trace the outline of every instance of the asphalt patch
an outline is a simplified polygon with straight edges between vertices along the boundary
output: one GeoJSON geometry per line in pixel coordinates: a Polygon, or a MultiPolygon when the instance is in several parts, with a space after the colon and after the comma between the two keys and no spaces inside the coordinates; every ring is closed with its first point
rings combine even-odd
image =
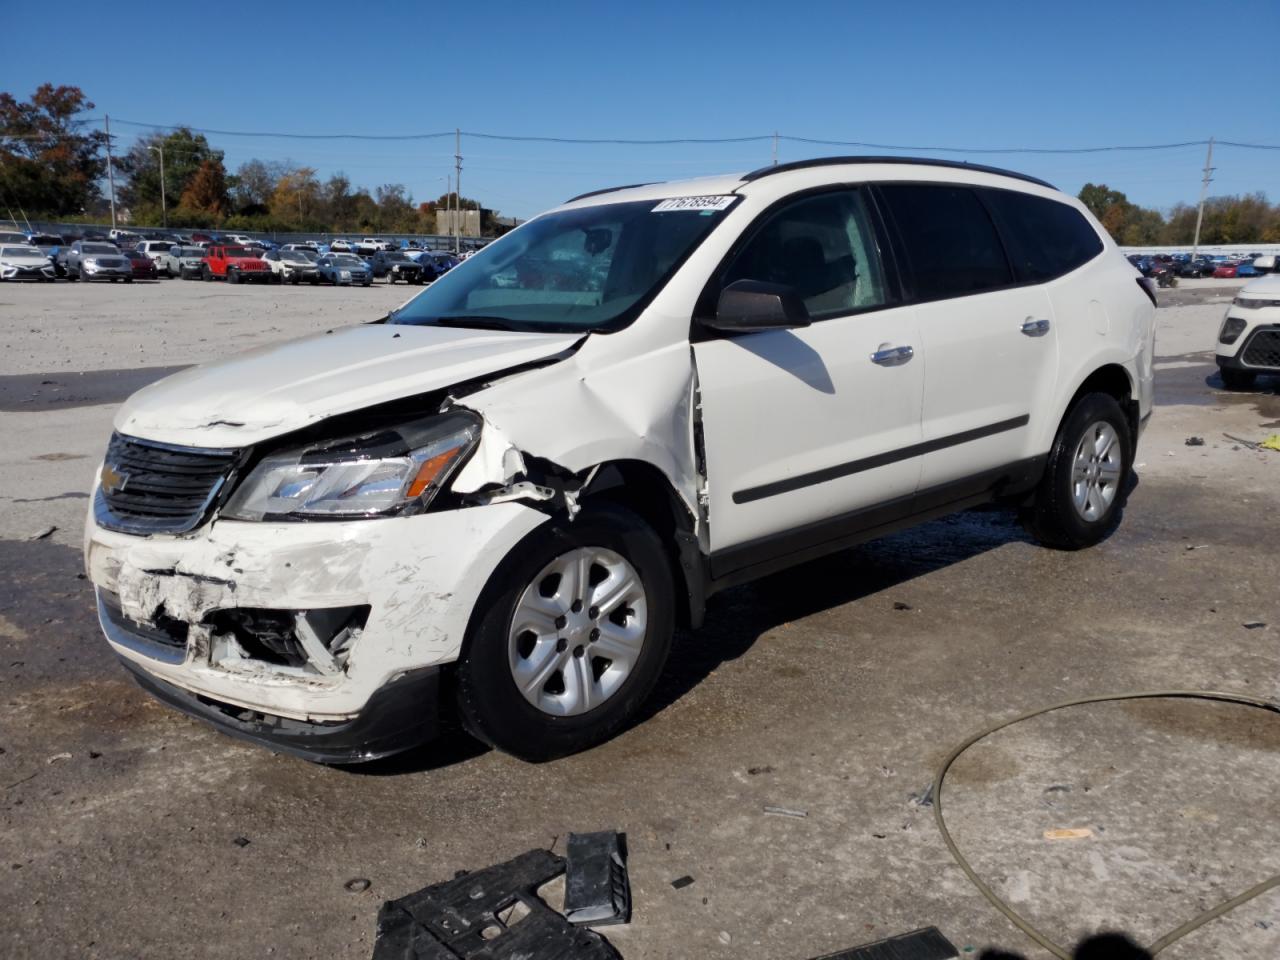
{"type": "Polygon", "coordinates": [[[21,412],[120,403],[142,387],[187,368],[187,365],[79,372],[41,373],[0,376],[0,412],[21,412]]]}

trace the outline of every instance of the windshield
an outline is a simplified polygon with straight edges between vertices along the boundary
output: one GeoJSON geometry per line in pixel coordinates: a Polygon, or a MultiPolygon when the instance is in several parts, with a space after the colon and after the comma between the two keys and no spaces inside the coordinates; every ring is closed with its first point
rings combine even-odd
{"type": "Polygon", "coordinates": [[[190,246],[180,248],[179,256],[187,258],[203,258],[205,254],[204,248],[190,246]]]}
{"type": "Polygon", "coordinates": [[[243,247],[227,247],[224,252],[225,257],[230,258],[251,258],[256,257],[255,252],[243,247]]]}
{"type": "Polygon", "coordinates": [[[43,256],[39,251],[29,246],[7,246],[0,249],[0,257],[20,257],[43,256]]]}
{"type": "Polygon", "coordinates": [[[279,252],[279,258],[285,261],[297,263],[310,263],[309,259],[302,254],[295,250],[283,250],[279,252]]]}
{"type": "Polygon", "coordinates": [[[397,262],[412,262],[409,257],[402,253],[397,252],[393,253],[387,253],[384,255],[386,260],[397,262]]]}
{"type": "Polygon", "coordinates": [[[89,243],[82,245],[81,252],[88,254],[118,254],[119,250],[113,245],[101,243],[89,243]]]}
{"type": "Polygon", "coordinates": [[[336,265],[349,267],[353,266],[358,267],[363,267],[366,265],[364,261],[357,257],[348,255],[338,255],[329,258],[331,263],[336,265]]]}
{"type": "Polygon", "coordinates": [[[643,304],[724,216],[732,198],[705,198],[704,209],[693,203],[669,209],[667,203],[651,200],[591,206],[542,216],[483,249],[433,283],[425,292],[392,316],[392,323],[495,327],[529,331],[566,332],[619,329],[633,318],[633,309],[643,304]]]}

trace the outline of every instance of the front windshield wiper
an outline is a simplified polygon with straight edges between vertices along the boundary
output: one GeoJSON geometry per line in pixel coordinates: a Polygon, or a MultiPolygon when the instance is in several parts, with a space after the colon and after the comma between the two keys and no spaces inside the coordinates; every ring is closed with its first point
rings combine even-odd
{"type": "Polygon", "coordinates": [[[492,316],[460,315],[452,315],[434,318],[434,324],[442,326],[514,331],[520,329],[515,322],[505,318],[492,316]]]}

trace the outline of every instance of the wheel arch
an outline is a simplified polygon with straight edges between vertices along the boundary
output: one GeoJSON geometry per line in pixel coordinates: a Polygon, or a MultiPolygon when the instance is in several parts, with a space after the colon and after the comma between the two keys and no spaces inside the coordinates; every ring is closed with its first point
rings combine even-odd
{"type": "Polygon", "coordinates": [[[1130,429],[1132,447],[1136,448],[1139,431],[1140,413],[1136,379],[1123,363],[1113,361],[1100,364],[1081,376],[1077,377],[1078,383],[1059,413],[1055,423],[1053,437],[1057,436],[1065,420],[1080,399],[1089,393],[1102,393],[1112,397],[1121,405],[1130,429]]]}
{"type": "Polygon", "coordinates": [[[705,558],[700,548],[694,516],[665,473],[654,464],[640,460],[616,460],[603,463],[588,473],[590,480],[578,494],[578,501],[583,507],[604,499],[630,509],[651,526],[662,541],[670,562],[677,596],[681,601],[677,612],[680,625],[696,628],[703,623],[707,582],[705,558]]]}

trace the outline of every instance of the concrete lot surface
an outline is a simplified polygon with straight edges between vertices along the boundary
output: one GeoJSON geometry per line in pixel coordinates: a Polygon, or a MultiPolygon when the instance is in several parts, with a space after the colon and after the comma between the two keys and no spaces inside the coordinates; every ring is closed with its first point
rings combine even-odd
{"type": "MultiPolygon", "coordinates": [[[[635,908],[631,925],[601,929],[628,960],[710,957],[801,960],[934,923],[969,957],[991,946],[1046,957],[983,900],[951,859],[920,796],[947,751],[967,733],[1041,704],[1130,688],[1206,688],[1276,697],[1280,619],[1280,453],[1255,452],[1223,436],[1259,440],[1280,430],[1278,381],[1247,394],[1224,393],[1212,362],[1213,337],[1237,282],[1193,281],[1161,294],[1157,410],[1138,452],[1137,482],[1118,533],[1091,551],[1063,554],[1036,547],[1005,512],[972,512],[864,546],[713,598],[706,629],[681,637],[647,719],[605,746],[568,760],[529,766],[453,734],[411,755],[361,769],[324,768],[237,743],[154,703],[126,677],[98,633],[79,552],[80,524],[116,403],[163,371],[319,329],[376,318],[414,292],[402,289],[254,288],[172,281],[147,285],[0,285],[0,901],[2,957],[368,957],[379,902],[543,845],[563,852],[567,832],[614,828],[627,833],[635,908]],[[804,818],[766,815],[766,805],[804,811],[804,818]],[[343,888],[352,877],[371,881],[359,894],[343,888]]],[[[1070,709],[1012,728],[975,747],[954,766],[945,795],[950,825],[978,872],[1032,920],[1066,943],[1099,929],[1124,929],[1144,943],[1280,869],[1280,716],[1233,705],[1154,701],[1070,709]],[[1086,827],[1089,838],[1047,842],[1045,830],[1086,827]]],[[[1280,957],[1280,891],[1273,891],[1170,948],[1162,958],[1280,957]]]]}

